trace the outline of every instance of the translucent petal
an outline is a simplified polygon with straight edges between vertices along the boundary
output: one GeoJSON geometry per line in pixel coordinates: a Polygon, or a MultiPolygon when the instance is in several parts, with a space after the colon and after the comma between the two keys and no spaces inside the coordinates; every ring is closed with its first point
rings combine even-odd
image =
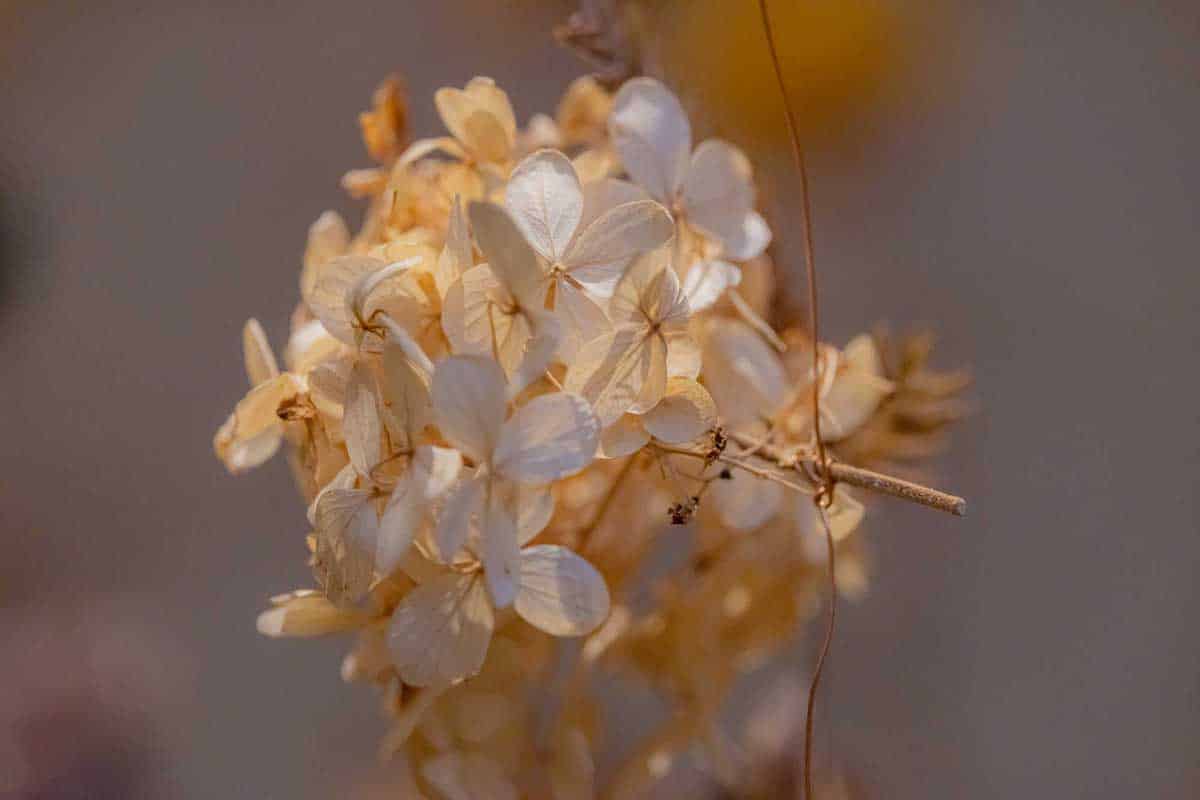
{"type": "Polygon", "coordinates": [[[577,230],[585,229],[601,216],[610,210],[622,204],[652,199],[642,188],[628,181],[606,177],[586,182],[583,186],[583,212],[577,230]]]}
{"type": "Polygon", "coordinates": [[[552,263],[560,261],[575,233],[583,212],[582,187],[569,159],[561,153],[553,150],[540,150],[523,159],[513,171],[505,191],[505,204],[516,225],[536,252],[552,263]]]}
{"type": "Polygon", "coordinates": [[[574,360],[583,344],[604,333],[611,327],[607,315],[598,302],[585,291],[577,287],[570,280],[560,279],[556,285],[555,313],[562,322],[561,327],[559,357],[562,362],[569,363],[574,360]]]}
{"type": "Polygon", "coordinates": [[[641,418],[642,423],[649,434],[664,442],[678,444],[692,441],[715,427],[717,420],[716,406],[711,396],[701,385],[693,380],[676,378],[669,381],[665,395],[661,401],[641,418]]]}
{"type": "Polygon", "coordinates": [[[466,92],[498,120],[511,144],[515,138],[516,130],[515,115],[508,97],[506,93],[496,85],[492,79],[484,76],[476,76],[471,79],[466,86],[466,92]]]}
{"type": "Polygon", "coordinates": [[[595,630],[608,615],[610,604],[609,594],[603,578],[590,563],[566,548],[553,545],[538,545],[521,550],[519,588],[514,606],[518,614],[532,625],[547,633],[557,636],[581,636],[595,630]]]}
{"type": "Polygon", "coordinates": [[[330,334],[342,342],[353,346],[357,345],[354,322],[347,300],[351,291],[361,278],[386,266],[385,262],[365,256],[348,255],[336,258],[321,267],[312,290],[304,299],[309,308],[322,323],[330,334]]]}
{"type": "Polygon", "coordinates": [[[669,332],[666,337],[668,349],[668,378],[680,377],[695,380],[699,377],[702,367],[702,351],[698,342],[685,332],[669,332]]]}
{"type": "Polygon", "coordinates": [[[489,460],[499,438],[506,411],[506,384],[503,371],[494,361],[474,356],[453,356],[438,363],[433,377],[431,394],[437,423],[443,435],[462,452],[477,462],[489,460]]]}
{"type": "Polygon", "coordinates": [[[382,443],[382,423],[376,398],[375,380],[365,362],[359,362],[352,368],[346,390],[346,397],[342,428],[350,461],[361,476],[368,476],[381,459],[382,443]]]}
{"type": "Polygon", "coordinates": [[[693,153],[681,191],[681,199],[689,219],[703,227],[708,219],[721,218],[739,218],[747,211],[753,209],[755,192],[751,164],[742,151],[730,143],[716,139],[710,139],[701,143],[693,153]]]}
{"type": "Polygon", "coordinates": [[[555,354],[561,351],[563,339],[562,328],[559,318],[549,312],[531,312],[523,316],[530,326],[530,335],[524,346],[524,353],[514,370],[510,373],[508,395],[510,399],[516,397],[528,386],[541,378],[554,360],[555,354]]]}
{"type": "Polygon", "coordinates": [[[609,131],[614,145],[632,179],[656,198],[664,201],[674,196],[687,169],[691,146],[690,124],[677,98],[660,82],[647,78],[635,78],[625,83],[615,96],[609,122],[609,131]]]}
{"type": "Polygon", "coordinates": [[[447,572],[412,590],[403,598],[393,614],[388,633],[388,646],[393,662],[403,681],[412,686],[438,686],[456,682],[479,673],[484,661],[494,626],[494,613],[479,575],[447,572]]]}
{"type": "Polygon", "coordinates": [[[516,496],[518,543],[523,546],[543,531],[549,523],[553,515],[555,504],[554,495],[550,486],[518,485],[516,496]]]}
{"type": "Polygon", "coordinates": [[[619,275],[636,255],[663,246],[674,234],[674,222],[665,208],[651,199],[619,205],[604,213],[578,235],[563,258],[564,265],[578,280],[594,283],[614,283],[614,274],[619,275]]]}
{"type": "Polygon", "coordinates": [[[329,599],[337,605],[354,604],[366,593],[373,579],[373,555],[376,545],[378,530],[378,519],[370,491],[334,488],[322,492],[315,505],[315,525],[316,550],[314,554],[314,570],[329,599]]]}
{"type": "Polygon", "coordinates": [[[484,516],[481,526],[482,558],[488,590],[495,608],[505,608],[511,605],[516,594],[519,565],[520,548],[515,514],[506,506],[507,493],[494,486],[484,506],[484,516]]]}
{"type": "Polygon", "coordinates": [[[651,346],[648,342],[657,337],[647,336],[644,328],[632,325],[626,325],[602,335],[586,343],[580,350],[575,361],[569,365],[564,381],[565,390],[581,396],[591,404],[602,428],[610,425],[639,401],[653,368],[651,346]]]}
{"type": "Polygon", "coordinates": [[[279,374],[277,362],[261,325],[256,319],[251,318],[246,323],[243,329],[243,349],[244,361],[248,379],[251,386],[255,386],[273,378],[279,374]]]}
{"type": "Polygon", "coordinates": [[[444,298],[451,284],[460,276],[474,265],[473,252],[467,220],[460,197],[455,195],[448,222],[445,244],[437,262],[434,273],[436,285],[440,296],[444,298]]]}
{"type": "Polygon", "coordinates": [[[609,304],[609,317],[615,325],[630,324],[647,324],[650,320],[649,314],[652,296],[657,291],[655,282],[660,274],[669,268],[669,255],[666,248],[661,248],[636,258],[627,269],[616,285],[609,304]]]}
{"type": "Polygon", "coordinates": [[[588,404],[581,396],[564,393],[553,393],[535,398],[526,403],[504,424],[494,456],[495,470],[508,479],[523,483],[548,483],[579,472],[593,460],[599,437],[599,423],[588,404]]]}
{"type": "Polygon", "coordinates": [[[741,270],[733,264],[720,260],[706,260],[695,263],[691,266],[684,281],[682,289],[692,313],[697,313],[713,306],[728,288],[735,287],[741,282],[741,270]]]}
{"type": "Polygon", "coordinates": [[[409,449],[432,419],[432,407],[429,384],[431,377],[415,367],[401,347],[389,340],[384,343],[382,357],[382,397],[390,432],[396,445],[405,449],[409,449]]]}
{"type": "Polygon", "coordinates": [[[640,415],[625,414],[602,431],[597,456],[598,458],[611,459],[623,457],[638,451],[650,440],[650,435],[642,424],[640,415]]]}
{"type": "Polygon", "coordinates": [[[511,135],[506,129],[506,120],[499,118],[489,106],[488,100],[476,93],[450,88],[441,88],[435,94],[435,105],[444,123],[453,136],[471,153],[484,162],[501,162],[507,159],[512,143],[511,135]]]}
{"type": "Polygon", "coordinates": [[[665,394],[668,380],[667,373],[667,346],[665,338],[657,334],[647,338],[642,348],[644,362],[646,366],[644,381],[637,398],[629,409],[630,413],[641,414],[646,413],[660,403],[665,394]]]}
{"type": "Polygon", "coordinates": [[[494,275],[508,290],[520,305],[537,310],[544,306],[546,287],[543,270],[537,259],[537,255],[527,242],[517,225],[505,209],[495,204],[483,202],[472,202],[468,210],[471,226],[481,250],[494,275]]]}
{"type": "Polygon", "coordinates": [[[434,535],[434,544],[437,549],[437,557],[448,563],[460,551],[467,540],[470,533],[472,520],[481,510],[484,497],[484,485],[482,480],[477,478],[465,478],[450,490],[441,509],[434,535]]]}
{"type": "Polygon", "coordinates": [[[400,155],[399,164],[402,166],[410,164],[432,153],[440,151],[457,159],[465,159],[467,154],[461,145],[454,138],[446,137],[420,139],[415,141],[400,155]]]}
{"type": "Polygon", "coordinates": [[[461,454],[452,449],[430,446],[424,446],[417,449],[412,463],[396,484],[380,521],[378,543],[375,556],[377,570],[384,575],[390,574],[399,566],[426,517],[430,504],[450,490],[457,480],[462,464],[461,454]]]}

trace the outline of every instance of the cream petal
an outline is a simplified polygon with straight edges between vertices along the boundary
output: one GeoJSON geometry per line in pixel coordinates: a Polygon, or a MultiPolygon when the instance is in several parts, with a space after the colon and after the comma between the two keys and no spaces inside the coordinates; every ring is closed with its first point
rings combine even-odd
{"type": "Polygon", "coordinates": [[[496,608],[505,608],[512,604],[517,588],[520,546],[515,516],[505,504],[507,492],[493,484],[490,495],[486,500],[481,528],[482,558],[488,591],[496,608]]]}
{"type": "Polygon", "coordinates": [[[756,258],[764,252],[771,242],[772,236],[770,229],[763,217],[752,209],[737,215],[716,217],[702,221],[690,216],[689,218],[697,228],[701,229],[721,244],[725,256],[740,261],[745,261],[756,258]]]}
{"type": "Polygon", "coordinates": [[[260,464],[272,455],[278,447],[278,441],[282,435],[283,427],[277,413],[280,406],[297,395],[301,388],[297,378],[287,372],[254,387],[238,404],[214,437],[214,450],[230,471],[236,473],[260,464]]]}
{"type": "Polygon", "coordinates": [[[382,358],[382,392],[385,417],[394,443],[409,450],[432,419],[432,408],[429,385],[431,376],[415,367],[403,348],[389,340],[384,343],[382,358]]]}
{"type": "Polygon", "coordinates": [[[614,273],[620,274],[636,255],[658,248],[670,240],[674,233],[674,221],[663,206],[653,200],[644,200],[619,205],[602,214],[577,236],[562,259],[568,271],[579,280],[591,283],[615,283],[614,273]]]}
{"type": "Polygon", "coordinates": [[[314,591],[295,592],[278,599],[272,599],[273,607],[261,613],[257,618],[256,627],[259,633],[271,637],[313,637],[348,631],[360,626],[366,621],[364,615],[353,610],[340,608],[332,603],[324,595],[314,591]]]}
{"type": "Polygon", "coordinates": [[[718,320],[712,325],[705,345],[703,373],[704,382],[717,404],[721,416],[728,426],[757,421],[763,416],[770,416],[788,399],[789,380],[777,353],[749,326],[739,320],[718,320]]]}
{"type": "Polygon", "coordinates": [[[432,446],[424,446],[417,449],[411,465],[394,487],[380,522],[378,543],[375,557],[377,570],[384,575],[390,574],[400,565],[427,514],[430,504],[445,494],[455,484],[462,466],[462,457],[456,450],[432,446]]]}
{"type": "Polygon", "coordinates": [[[359,475],[368,476],[381,459],[382,441],[382,423],[376,398],[375,381],[365,362],[359,362],[353,367],[347,384],[345,406],[342,427],[349,458],[359,475]]]}
{"type": "Polygon", "coordinates": [[[629,409],[629,413],[644,414],[659,404],[665,394],[668,380],[667,373],[667,345],[664,336],[655,334],[646,338],[642,348],[645,371],[641,390],[635,402],[629,409]]]}
{"type": "Polygon", "coordinates": [[[587,182],[583,185],[583,205],[582,216],[577,230],[584,230],[604,214],[617,206],[633,202],[651,200],[649,196],[642,188],[631,182],[614,178],[605,177],[587,182]]]}
{"type": "Polygon", "coordinates": [[[370,491],[334,488],[323,491],[317,500],[314,513],[316,546],[314,568],[328,598],[337,605],[354,604],[366,593],[374,577],[373,553],[376,547],[379,523],[370,491]]]}
{"type": "Polygon", "coordinates": [[[546,288],[544,273],[535,253],[508,212],[500,206],[485,202],[471,202],[468,211],[471,226],[481,250],[496,279],[505,286],[521,305],[533,309],[543,308],[546,288]]]}
{"type": "Polygon", "coordinates": [[[630,455],[636,452],[649,442],[650,435],[642,424],[640,415],[624,414],[601,432],[600,442],[597,453],[597,458],[610,459],[619,458],[630,455]]]}
{"type": "Polygon", "coordinates": [[[753,208],[755,194],[752,169],[749,161],[742,151],[730,143],[717,139],[710,139],[701,143],[694,151],[681,190],[681,198],[690,220],[702,223],[710,218],[739,217],[753,208]]]}
{"type": "Polygon", "coordinates": [[[531,312],[523,317],[529,322],[530,334],[524,346],[524,353],[509,378],[508,398],[513,399],[528,386],[542,377],[554,360],[555,354],[561,351],[563,339],[563,327],[558,317],[549,312],[531,312]]]}
{"type": "Polygon", "coordinates": [[[602,427],[610,425],[635,405],[641,396],[652,371],[651,338],[642,327],[627,325],[608,332],[586,343],[580,350],[575,361],[569,365],[564,381],[566,391],[580,395],[590,403],[602,427]]]}
{"type": "Polygon", "coordinates": [[[304,299],[309,308],[329,333],[343,343],[356,347],[355,322],[347,302],[353,288],[363,277],[387,266],[382,260],[364,256],[348,255],[333,259],[320,268],[312,290],[304,299]]]}
{"type": "Polygon", "coordinates": [[[434,532],[433,543],[437,550],[436,556],[443,562],[449,563],[467,541],[470,533],[472,520],[481,511],[484,498],[484,484],[481,478],[465,478],[449,490],[441,509],[434,532]]]}
{"type": "Polygon", "coordinates": [[[553,545],[538,545],[521,550],[519,587],[514,605],[518,614],[532,625],[547,633],[557,636],[583,636],[595,630],[608,616],[610,605],[609,593],[603,577],[590,563],[566,548],[553,545]]]}
{"type": "Polygon", "coordinates": [[[666,200],[674,196],[687,169],[691,146],[691,129],[685,113],[677,98],[662,84],[650,78],[635,78],[625,83],[615,96],[608,124],[613,144],[631,178],[659,200],[666,200]]]}
{"type": "Polygon", "coordinates": [[[599,436],[599,423],[585,399],[575,394],[554,393],[534,398],[524,405],[504,424],[494,456],[495,470],[508,479],[523,483],[548,483],[579,472],[593,460],[599,436]]]}
{"type": "Polygon", "coordinates": [[[488,461],[498,441],[506,410],[506,383],[504,373],[494,361],[476,356],[453,356],[439,361],[434,372],[431,395],[438,426],[445,437],[460,450],[477,462],[488,461]]]}
{"type": "Polygon", "coordinates": [[[335,257],[345,254],[350,245],[351,235],[348,227],[343,218],[335,211],[330,210],[322,213],[309,227],[301,275],[301,295],[306,298],[314,288],[321,266],[335,257]]]}
{"type": "Polygon", "coordinates": [[[252,387],[272,379],[280,373],[275,357],[260,323],[257,319],[251,318],[246,323],[243,329],[243,353],[245,366],[249,382],[252,387]]]}
{"type": "Polygon", "coordinates": [[[575,234],[582,215],[584,199],[580,182],[569,159],[561,153],[553,150],[540,150],[523,159],[513,171],[505,191],[505,204],[516,225],[532,248],[544,258],[553,263],[561,260],[575,234]]]}
{"type": "Polygon", "coordinates": [[[473,252],[467,220],[460,197],[455,195],[449,216],[445,243],[434,270],[435,284],[441,297],[444,298],[453,282],[474,265],[473,252]]]}
{"type": "Polygon", "coordinates": [[[584,343],[606,332],[611,326],[607,315],[599,303],[585,291],[575,286],[568,280],[559,280],[556,286],[555,313],[562,322],[559,343],[558,357],[564,363],[571,363],[584,343]]]}
{"type": "Polygon", "coordinates": [[[718,480],[711,484],[709,496],[723,524],[736,530],[747,531],[756,529],[773,517],[779,510],[784,499],[785,489],[779,485],[735,469],[730,480],[718,480]]]}
{"type": "Polygon", "coordinates": [[[516,492],[517,523],[518,541],[519,545],[524,546],[544,530],[552,518],[555,506],[554,494],[550,486],[526,485],[519,485],[516,492]]]}
{"type": "Polygon", "coordinates": [[[707,391],[697,381],[679,378],[669,380],[665,397],[641,418],[643,426],[655,438],[668,443],[677,444],[693,441],[714,428],[717,422],[716,405],[707,391]]]}
{"type": "Polygon", "coordinates": [[[722,260],[707,260],[694,263],[688,271],[681,289],[687,298],[689,307],[692,313],[697,313],[712,307],[727,289],[738,286],[741,281],[741,270],[734,265],[722,260]]]}
{"type": "Polygon", "coordinates": [[[480,575],[447,572],[415,588],[403,598],[393,614],[388,631],[388,648],[397,671],[406,684],[420,687],[450,684],[477,674],[482,667],[494,627],[494,614],[480,575]]]}

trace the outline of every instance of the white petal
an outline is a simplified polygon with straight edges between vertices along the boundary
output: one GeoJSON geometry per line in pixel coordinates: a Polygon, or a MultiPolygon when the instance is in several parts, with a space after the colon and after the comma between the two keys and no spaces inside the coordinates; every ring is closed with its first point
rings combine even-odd
{"type": "Polygon", "coordinates": [[[727,425],[758,421],[763,416],[771,416],[788,397],[789,381],[778,355],[754,330],[744,323],[734,320],[722,320],[712,326],[706,343],[703,372],[705,385],[713,395],[721,415],[727,425]]]}
{"type": "Polygon", "coordinates": [[[653,367],[650,340],[658,337],[646,335],[645,328],[627,325],[611,331],[586,343],[580,350],[575,361],[569,365],[564,381],[566,391],[581,395],[590,403],[602,427],[612,424],[640,400],[653,367]]]}
{"type": "Polygon", "coordinates": [[[662,335],[649,336],[642,348],[646,367],[645,376],[641,389],[636,400],[629,408],[630,413],[641,414],[646,413],[660,403],[665,394],[668,380],[667,373],[667,343],[662,335]]]}
{"type": "Polygon", "coordinates": [[[433,378],[431,394],[437,423],[443,435],[462,452],[478,462],[488,461],[498,441],[506,410],[506,384],[503,371],[494,361],[474,356],[454,356],[438,362],[433,378]]]}
{"type": "Polygon", "coordinates": [[[485,504],[481,530],[482,558],[488,590],[495,608],[505,608],[511,605],[516,594],[519,565],[520,547],[516,519],[505,503],[507,493],[494,486],[491,495],[485,504]]]}
{"type": "Polygon", "coordinates": [[[602,431],[597,458],[612,459],[623,457],[638,451],[650,440],[650,435],[642,424],[640,415],[625,414],[602,431]]]}
{"type": "Polygon", "coordinates": [[[582,636],[594,630],[608,617],[610,603],[609,594],[603,578],[590,563],[566,548],[552,545],[538,545],[521,551],[519,588],[514,606],[518,614],[529,623],[549,634],[557,636],[582,636]]]}
{"type": "Polygon", "coordinates": [[[513,783],[494,760],[482,754],[451,751],[424,762],[421,768],[422,775],[440,794],[445,800],[518,800],[519,794],[513,783]]]}
{"type": "Polygon", "coordinates": [[[395,609],[388,632],[388,646],[394,663],[403,681],[411,686],[436,686],[452,683],[479,673],[484,661],[494,626],[494,615],[480,576],[447,572],[409,592],[395,609]]]}
{"type": "Polygon", "coordinates": [[[683,284],[682,290],[687,299],[692,313],[697,313],[713,306],[720,298],[726,289],[738,286],[741,281],[741,270],[733,264],[719,260],[706,260],[694,263],[689,270],[683,284]]]}
{"type": "Polygon", "coordinates": [[[552,150],[540,150],[527,157],[514,169],[505,191],[505,204],[518,228],[535,251],[552,263],[560,261],[577,229],[583,210],[582,188],[570,160],[562,153],[552,150]]]}
{"type": "Polygon", "coordinates": [[[472,229],[482,252],[494,275],[511,293],[521,305],[533,309],[541,309],[544,305],[545,291],[544,274],[536,255],[510,215],[500,206],[485,202],[471,202],[468,211],[472,229]]]}
{"type": "Polygon", "coordinates": [[[690,124],[677,98],[659,82],[648,78],[636,78],[625,83],[615,96],[609,122],[610,135],[629,175],[657,199],[664,200],[674,195],[686,171],[691,148],[690,124]]]}
{"type": "Polygon", "coordinates": [[[524,315],[530,324],[530,336],[524,346],[524,354],[509,378],[508,398],[515,398],[528,386],[543,376],[553,361],[556,353],[560,352],[563,338],[562,325],[557,317],[551,312],[535,312],[524,315]]]}
{"type": "Polygon", "coordinates": [[[252,318],[246,322],[243,331],[243,354],[248,379],[252,387],[271,379],[279,374],[278,365],[265,334],[258,320],[252,318]]]}
{"type": "Polygon", "coordinates": [[[450,562],[467,541],[471,528],[472,519],[482,510],[484,484],[482,480],[477,478],[465,478],[450,490],[442,506],[435,531],[433,542],[437,549],[436,556],[443,562],[450,562]]]}
{"type": "Polygon", "coordinates": [[[550,486],[519,485],[516,495],[518,544],[523,546],[543,531],[549,523],[553,515],[555,504],[554,494],[550,486]]]}
{"type": "Polygon", "coordinates": [[[674,234],[674,222],[665,208],[653,200],[644,200],[620,205],[606,212],[580,233],[564,256],[563,262],[574,278],[585,282],[602,284],[613,282],[612,273],[620,273],[636,255],[663,246],[674,234]]]}
{"type": "Polygon", "coordinates": [[[304,298],[309,308],[331,335],[346,344],[356,347],[355,326],[347,301],[354,286],[365,276],[387,266],[385,262],[365,256],[348,255],[336,258],[321,266],[312,291],[304,298]]]}
{"type": "Polygon", "coordinates": [[[377,570],[384,575],[390,574],[399,566],[426,517],[430,504],[448,491],[457,480],[462,464],[461,456],[456,450],[430,446],[424,446],[417,449],[413,462],[396,484],[380,521],[378,541],[375,557],[377,570]]]}
{"type": "Polygon", "coordinates": [[[376,398],[374,377],[365,362],[359,362],[352,369],[347,386],[344,416],[342,425],[349,457],[357,472],[364,477],[368,476],[381,459],[382,438],[382,423],[376,398]]]}
{"type": "MultiPolygon", "coordinates": [[[[812,497],[805,495],[796,498],[795,512],[798,531],[810,560],[816,563],[825,563],[828,554],[825,531],[812,497]]],[[[864,505],[841,485],[835,487],[833,504],[826,510],[826,518],[829,523],[830,531],[835,542],[840,542],[851,534],[860,524],[865,514],[864,505]]]]}
{"type": "Polygon", "coordinates": [[[701,143],[693,153],[683,185],[681,198],[691,221],[701,224],[712,218],[737,218],[753,208],[755,191],[751,164],[743,152],[732,144],[718,139],[710,139],[701,143]]]}
{"type": "Polygon", "coordinates": [[[584,343],[604,333],[611,327],[606,313],[597,301],[567,280],[558,280],[556,288],[555,313],[562,322],[558,355],[562,362],[571,364],[584,343]]]}
{"type": "Polygon", "coordinates": [[[707,391],[698,383],[692,380],[677,378],[669,381],[666,393],[662,400],[641,418],[642,424],[651,435],[664,442],[678,444],[692,441],[713,428],[717,421],[716,405],[707,391]]]}
{"type": "Polygon", "coordinates": [[[514,481],[526,483],[548,483],[579,472],[593,460],[599,437],[599,423],[588,404],[581,396],[564,393],[556,393],[537,397],[525,404],[504,424],[495,453],[495,467],[497,472],[514,481]]]}
{"type": "Polygon", "coordinates": [[[718,480],[712,483],[709,496],[723,524],[736,530],[749,531],[761,526],[777,513],[783,501],[785,489],[777,484],[735,469],[730,480],[718,480]]]}
{"type": "Polygon", "coordinates": [[[650,200],[649,195],[640,187],[630,182],[613,178],[602,178],[585,183],[583,187],[583,214],[577,229],[584,230],[603,214],[617,206],[632,202],[650,200]]]}

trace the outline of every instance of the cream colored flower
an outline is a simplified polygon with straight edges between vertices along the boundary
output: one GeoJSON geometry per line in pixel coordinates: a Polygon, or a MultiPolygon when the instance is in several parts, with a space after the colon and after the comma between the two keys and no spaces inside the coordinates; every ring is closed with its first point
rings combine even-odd
{"type": "Polygon", "coordinates": [[[631,184],[613,180],[600,181],[584,188],[570,160],[556,150],[541,150],[525,158],[512,172],[505,194],[505,204],[518,229],[538,256],[552,298],[553,306],[564,327],[562,359],[570,360],[582,342],[594,337],[607,323],[602,305],[634,257],[665,244],[673,235],[673,222],[666,210],[631,184]]]}
{"type": "Polygon", "coordinates": [[[500,166],[510,161],[516,140],[516,122],[511,104],[505,92],[497,87],[492,79],[485,77],[475,77],[461,90],[453,88],[440,88],[435,95],[436,108],[451,137],[417,140],[401,156],[401,164],[410,163],[429,153],[440,150],[461,160],[481,165],[500,166]]]}
{"type": "Polygon", "coordinates": [[[726,256],[736,260],[748,260],[761,254],[770,242],[771,234],[766,222],[754,209],[755,193],[749,161],[741,151],[729,143],[715,139],[705,140],[693,152],[690,124],[677,98],[662,84],[650,78],[636,78],[625,83],[615,97],[608,127],[615,147],[631,178],[674,212],[678,219],[698,229],[721,245],[726,256]]]}
{"type": "Polygon", "coordinates": [[[821,432],[824,439],[834,441],[845,438],[864,424],[876,410],[882,401],[894,391],[894,385],[884,377],[883,366],[874,338],[868,334],[862,334],[850,341],[841,353],[833,380],[821,403],[821,432]]]}
{"type": "Polygon", "coordinates": [[[464,480],[447,500],[437,530],[437,546],[444,557],[452,557],[467,541],[471,519],[479,517],[482,558],[489,589],[497,606],[504,607],[512,602],[516,588],[519,543],[518,516],[511,484],[544,485],[579,472],[594,460],[599,430],[594,414],[582,398],[563,392],[540,396],[525,403],[506,421],[509,392],[502,371],[494,361],[477,357],[455,356],[438,363],[431,390],[435,415],[441,433],[477,466],[474,475],[464,480]]]}
{"type": "Polygon", "coordinates": [[[609,314],[614,326],[612,330],[584,344],[574,362],[569,365],[564,384],[567,390],[580,394],[590,402],[604,428],[613,423],[624,413],[644,413],[655,407],[667,391],[669,350],[675,349],[685,353],[692,345],[685,332],[690,309],[673,270],[668,265],[669,254],[666,247],[637,259],[618,283],[609,304],[609,314]]]}

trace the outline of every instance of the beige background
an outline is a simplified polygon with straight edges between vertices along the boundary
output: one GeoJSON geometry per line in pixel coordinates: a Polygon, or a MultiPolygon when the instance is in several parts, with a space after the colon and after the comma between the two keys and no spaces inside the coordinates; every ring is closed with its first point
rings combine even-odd
{"type": "MultiPolygon", "coordinates": [[[[342,170],[365,164],[354,120],[380,76],[400,69],[411,82],[415,131],[436,132],[431,90],[486,72],[513,92],[520,119],[550,106],[578,66],[541,35],[567,4],[444,2],[69,3],[0,3],[0,364],[0,523],[6,554],[0,561],[0,772],[12,783],[31,745],[39,774],[63,776],[34,797],[326,798],[369,767],[381,726],[371,693],[337,680],[341,645],[264,641],[252,621],[268,594],[304,584],[303,517],[282,462],[234,481],[211,456],[210,435],[242,391],[237,332],[246,316],[258,315],[277,346],[283,340],[305,228],[325,207],[354,208],[336,188],[342,170]]],[[[979,413],[957,433],[938,481],[972,498],[965,522],[882,501],[869,529],[876,575],[868,598],[842,616],[829,696],[836,756],[876,798],[1188,798],[1200,795],[1200,698],[1196,390],[1200,105],[1195,4],[991,1],[936,8],[938,41],[915,41],[917,51],[938,50],[896,102],[856,109],[842,121],[849,136],[812,153],[826,331],[837,342],[883,317],[900,326],[929,321],[943,334],[940,364],[974,366],[979,413]]],[[[785,158],[758,152],[778,198],[792,199],[785,158]]],[[[714,45],[711,69],[736,69],[714,45]]]]}

